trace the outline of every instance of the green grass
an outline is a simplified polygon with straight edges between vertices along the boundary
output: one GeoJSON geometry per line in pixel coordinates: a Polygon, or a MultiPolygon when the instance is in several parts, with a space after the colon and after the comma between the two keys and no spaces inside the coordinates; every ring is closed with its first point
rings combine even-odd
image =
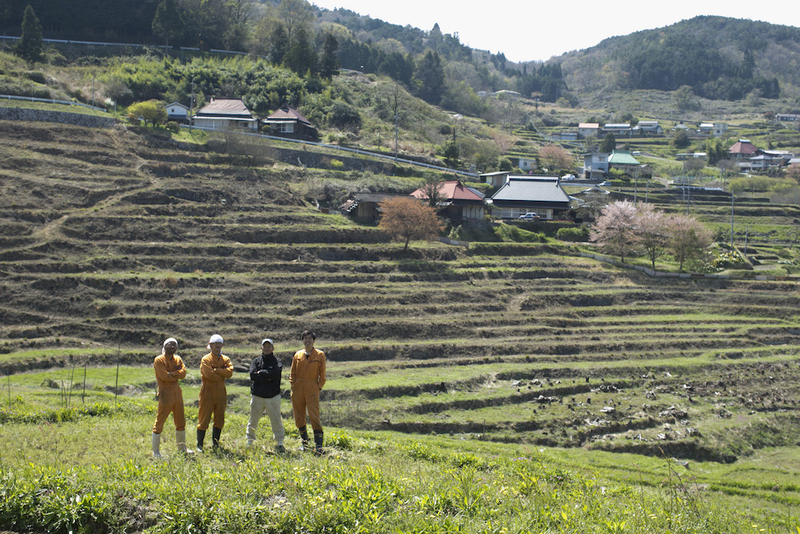
{"type": "MultiPolygon", "coordinates": [[[[284,457],[265,454],[263,448],[244,449],[243,415],[229,414],[222,441],[225,452],[185,459],[173,451],[174,443],[168,420],[161,448],[167,459],[153,462],[149,456],[149,433],[155,402],[126,402],[102,415],[81,415],[68,422],[36,424],[7,423],[0,427],[0,437],[6,445],[2,452],[2,519],[4,528],[47,528],[57,532],[120,531],[176,532],[191,529],[248,532],[329,531],[388,532],[724,532],[783,531],[798,524],[790,512],[797,503],[797,488],[789,478],[764,465],[762,457],[735,467],[695,462],[687,468],[667,458],[644,458],[632,455],[499,444],[437,436],[420,436],[412,439],[388,432],[345,432],[328,427],[326,435],[328,454],[320,458],[291,452],[284,457]],[[735,492],[735,505],[727,500],[735,492]]],[[[772,458],[797,466],[797,456],[786,449],[771,449],[772,458]]],[[[290,428],[290,444],[298,438],[290,428]]],[[[195,412],[189,411],[190,429],[195,412]]]]}

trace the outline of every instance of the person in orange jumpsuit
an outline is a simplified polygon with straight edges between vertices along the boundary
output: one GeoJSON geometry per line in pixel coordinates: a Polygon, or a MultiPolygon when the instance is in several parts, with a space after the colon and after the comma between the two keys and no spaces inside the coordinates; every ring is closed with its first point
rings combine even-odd
{"type": "Polygon", "coordinates": [[[224,426],[224,418],[227,405],[227,395],[225,380],[233,375],[233,367],[229,358],[221,353],[223,342],[222,336],[216,334],[211,336],[208,346],[211,352],[202,358],[200,367],[202,383],[199,395],[199,403],[197,433],[197,446],[198,452],[202,452],[205,435],[213,414],[212,447],[218,449],[221,431],[224,426]]]}
{"type": "Polygon", "coordinates": [[[322,453],[323,437],[323,430],[320,419],[319,400],[320,392],[326,382],[326,358],[324,353],[314,347],[316,336],[314,332],[306,330],[301,335],[305,348],[295,353],[292,361],[289,379],[291,386],[291,398],[294,417],[302,442],[300,450],[305,450],[308,446],[308,436],[306,422],[306,411],[314,433],[315,451],[318,455],[322,453]]]}
{"type": "Polygon", "coordinates": [[[154,458],[161,458],[160,449],[160,440],[164,424],[170,413],[172,413],[176,429],[176,442],[178,450],[184,453],[192,453],[187,449],[185,437],[185,422],[183,398],[179,380],[186,378],[186,369],[181,357],[176,354],[178,343],[175,338],[169,338],[162,344],[162,354],[154,358],[154,368],[158,389],[157,395],[158,399],[158,407],[156,419],[152,429],[152,450],[154,458]]]}

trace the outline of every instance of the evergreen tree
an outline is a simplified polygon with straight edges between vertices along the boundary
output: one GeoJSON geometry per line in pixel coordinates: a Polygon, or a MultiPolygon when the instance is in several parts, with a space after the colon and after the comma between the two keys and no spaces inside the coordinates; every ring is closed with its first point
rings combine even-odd
{"type": "Polygon", "coordinates": [[[42,27],[31,5],[28,5],[24,12],[21,30],[21,37],[16,47],[16,51],[17,55],[26,60],[32,62],[40,62],[43,58],[43,32],[42,27]]]}
{"type": "Polygon", "coordinates": [[[333,34],[327,34],[323,48],[323,53],[320,66],[320,73],[322,77],[329,79],[338,72],[339,64],[338,53],[339,45],[337,40],[333,34]]]}
{"type": "Polygon", "coordinates": [[[175,0],[162,0],[157,7],[151,27],[154,34],[165,39],[165,46],[168,47],[170,39],[177,39],[182,35],[184,27],[183,17],[176,4],[175,0]]]}
{"type": "Polygon", "coordinates": [[[299,75],[303,75],[307,72],[315,73],[317,69],[317,55],[310,43],[306,28],[302,27],[297,28],[293,38],[291,40],[290,46],[284,58],[284,62],[286,66],[299,75]]]}
{"type": "Polygon", "coordinates": [[[609,133],[604,136],[600,146],[599,152],[604,153],[610,153],[616,149],[616,139],[613,133],[609,133]]]}
{"type": "Polygon", "coordinates": [[[269,45],[268,55],[272,63],[279,65],[283,62],[289,49],[289,38],[287,30],[283,23],[277,22],[271,30],[268,39],[268,47],[269,45]]]}
{"type": "Polygon", "coordinates": [[[421,98],[430,103],[435,105],[440,102],[444,93],[445,83],[445,75],[443,66],[439,55],[435,51],[428,49],[420,63],[417,73],[417,81],[419,85],[418,93],[421,98]]]}

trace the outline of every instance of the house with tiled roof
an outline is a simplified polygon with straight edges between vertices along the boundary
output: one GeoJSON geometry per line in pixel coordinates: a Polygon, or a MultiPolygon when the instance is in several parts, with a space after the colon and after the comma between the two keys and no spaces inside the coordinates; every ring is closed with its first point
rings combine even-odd
{"type": "Polygon", "coordinates": [[[729,148],[728,152],[737,160],[749,159],[760,154],[760,150],[747,139],[739,139],[734,145],[729,148]]]}
{"type": "Polygon", "coordinates": [[[663,130],[659,124],[657,120],[640,120],[633,130],[635,134],[640,136],[659,135],[663,135],[663,130]]]}
{"type": "MultiPolygon", "coordinates": [[[[485,217],[484,196],[479,190],[466,186],[459,180],[453,180],[440,182],[438,191],[439,197],[437,204],[437,211],[440,215],[452,220],[480,221],[485,217]]],[[[422,189],[418,189],[410,195],[421,200],[429,199],[427,193],[422,189]]]]}
{"type": "Polygon", "coordinates": [[[317,129],[298,111],[288,106],[284,106],[262,120],[263,129],[268,131],[270,135],[300,139],[304,139],[312,141],[317,140],[319,136],[317,129]]]}
{"type": "Polygon", "coordinates": [[[192,122],[195,127],[216,130],[226,130],[233,129],[253,131],[258,131],[258,119],[252,115],[243,102],[241,98],[212,98],[209,104],[200,109],[192,118],[192,122]]]}
{"type": "Polygon", "coordinates": [[[517,219],[522,215],[530,212],[538,214],[541,219],[553,219],[560,214],[570,209],[570,198],[561,186],[559,178],[555,176],[509,176],[505,184],[487,202],[490,206],[493,218],[510,219],[517,219]]]}

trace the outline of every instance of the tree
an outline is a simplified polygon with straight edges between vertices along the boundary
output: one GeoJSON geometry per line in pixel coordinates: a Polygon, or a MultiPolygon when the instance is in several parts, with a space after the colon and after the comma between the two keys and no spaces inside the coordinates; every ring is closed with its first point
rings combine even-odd
{"type": "Polygon", "coordinates": [[[441,101],[444,94],[445,84],[445,76],[444,69],[439,54],[432,50],[428,49],[422,59],[417,70],[416,79],[418,86],[418,95],[424,100],[435,105],[441,101]]]}
{"type": "Polygon", "coordinates": [[[599,152],[604,153],[610,153],[616,149],[616,139],[613,133],[607,133],[604,137],[599,148],[599,152]]]}
{"type": "Polygon", "coordinates": [[[357,109],[346,102],[340,100],[336,100],[331,107],[331,109],[328,113],[326,118],[329,125],[342,129],[358,132],[362,124],[362,119],[357,109]]]}
{"type": "Polygon", "coordinates": [[[32,62],[38,62],[42,61],[44,48],[43,41],[43,31],[41,25],[32,8],[29,4],[25,9],[21,29],[21,36],[16,48],[16,54],[27,61],[32,62]]]}
{"type": "Polygon", "coordinates": [[[338,72],[339,66],[338,52],[339,46],[337,39],[333,34],[328,34],[324,42],[322,58],[320,64],[320,74],[322,77],[330,79],[338,72]]]}
{"type": "Polygon", "coordinates": [[[671,216],[668,223],[670,236],[668,246],[674,257],[679,263],[679,269],[682,271],[685,262],[691,259],[701,257],[705,250],[712,243],[712,232],[691,216],[680,214],[671,216]]]}
{"type": "Polygon", "coordinates": [[[442,184],[438,177],[430,175],[425,178],[425,182],[420,189],[429,206],[435,209],[440,201],[441,195],[440,190],[442,184]]]}
{"type": "Polygon", "coordinates": [[[128,107],[128,113],[130,117],[136,118],[140,118],[144,120],[145,125],[149,122],[154,126],[165,122],[167,118],[167,114],[165,106],[157,100],[147,100],[149,101],[135,103],[128,107]]]}
{"type": "Polygon", "coordinates": [[[151,26],[153,33],[165,39],[165,46],[168,47],[170,39],[176,39],[182,35],[184,28],[183,17],[175,1],[176,0],[162,0],[157,7],[151,26]]]}
{"type": "Polygon", "coordinates": [[[539,157],[540,163],[552,173],[564,170],[570,170],[572,165],[572,158],[568,151],[556,145],[549,145],[542,148],[539,152],[539,157]]]}
{"type": "Polygon", "coordinates": [[[290,40],[290,46],[284,57],[284,62],[286,66],[297,74],[302,76],[308,72],[315,73],[317,68],[317,55],[310,42],[308,34],[304,27],[298,27],[290,40]]]}
{"type": "Polygon", "coordinates": [[[452,139],[444,144],[442,152],[445,159],[445,164],[451,168],[455,168],[459,166],[460,162],[460,148],[456,136],[456,128],[452,128],[452,139]]]}
{"type": "Polygon", "coordinates": [[[266,35],[266,39],[264,39],[264,45],[265,51],[272,63],[279,66],[283,61],[289,49],[289,37],[285,26],[281,21],[274,20],[264,25],[264,31],[266,35]]]}
{"type": "Polygon", "coordinates": [[[652,204],[638,204],[637,221],[638,225],[639,241],[647,256],[651,263],[652,269],[655,270],[655,260],[664,253],[670,237],[668,223],[668,218],[664,212],[655,209],[652,204]]]}
{"type": "Polygon", "coordinates": [[[382,214],[378,227],[389,234],[393,239],[404,242],[404,251],[408,249],[409,244],[412,239],[435,239],[445,227],[438,218],[434,209],[413,198],[407,197],[386,199],[380,203],[382,214]]]}
{"type": "Polygon", "coordinates": [[[797,182],[800,182],[800,164],[795,163],[788,166],[786,170],[786,176],[791,179],[797,182]]]}
{"type": "Polygon", "coordinates": [[[624,262],[626,254],[631,254],[639,243],[637,210],[634,204],[627,200],[609,204],[604,208],[600,217],[596,220],[595,225],[590,232],[590,239],[612,254],[619,255],[622,262],[624,262]]]}
{"type": "Polygon", "coordinates": [[[675,148],[681,149],[689,147],[691,145],[691,141],[688,135],[685,131],[681,130],[673,137],[672,143],[675,148]]]}
{"type": "Polygon", "coordinates": [[[307,34],[314,17],[313,9],[311,5],[304,0],[281,0],[280,4],[277,10],[279,19],[283,21],[287,32],[289,41],[292,41],[298,32],[302,29],[307,34]]]}
{"type": "Polygon", "coordinates": [[[682,85],[676,90],[674,95],[677,108],[680,110],[695,110],[699,108],[699,106],[691,86],[687,85],[682,85]]]}

